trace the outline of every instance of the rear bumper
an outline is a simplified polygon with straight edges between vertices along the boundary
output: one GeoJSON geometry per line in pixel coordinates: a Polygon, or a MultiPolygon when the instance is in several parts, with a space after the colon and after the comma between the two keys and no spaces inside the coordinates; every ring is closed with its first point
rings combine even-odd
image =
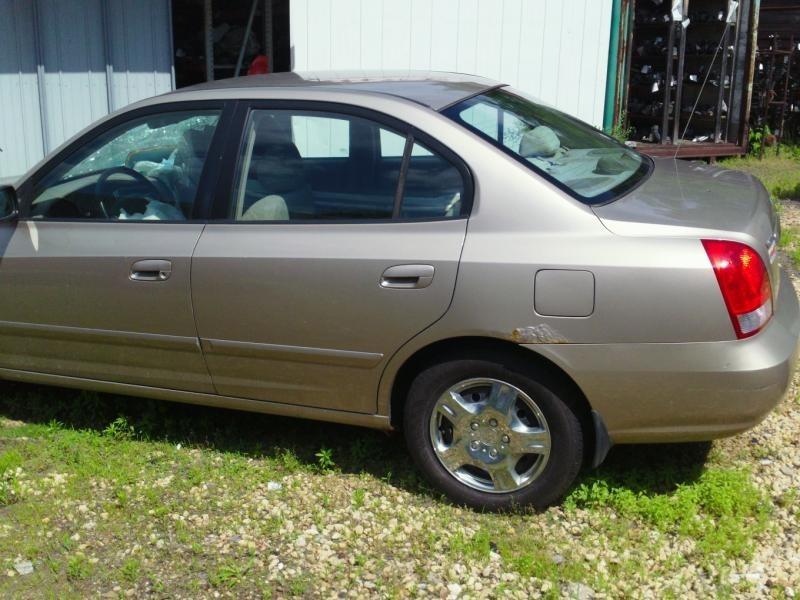
{"type": "Polygon", "coordinates": [[[800,312],[796,293],[787,275],[781,271],[781,284],[774,317],[763,331],[747,340],[697,343],[645,344],[527,345],[530,349],[543,354],[561,366],[576,382],[583,391],[592,407],[604,420],[613,443],[675,442],[707,440],[735,434],[752,427],[762,420],[784,396],[790,384],[797,356],[800,333],[800,312]]]}

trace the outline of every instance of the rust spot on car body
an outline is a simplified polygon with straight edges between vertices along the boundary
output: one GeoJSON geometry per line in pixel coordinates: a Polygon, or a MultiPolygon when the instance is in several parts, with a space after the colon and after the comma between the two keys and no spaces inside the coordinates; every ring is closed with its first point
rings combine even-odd
{"type": "Polygon", "coordinates": [[[512,341],[517,343],[534,344],[561,344],[570,342],[563,335],[547,324],[539,324],[541,325],[530,326],[514,329],[511,335],[512,341]]]}

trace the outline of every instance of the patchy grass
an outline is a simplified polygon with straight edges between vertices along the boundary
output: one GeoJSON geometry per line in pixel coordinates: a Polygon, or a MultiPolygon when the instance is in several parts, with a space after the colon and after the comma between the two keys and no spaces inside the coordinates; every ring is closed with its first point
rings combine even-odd
{"type": "Polygon", "coordinates": [[[21,466],[23,461],[21,455],[13,450],[0,453],[0,508],[14,503],[18,498],[19,493],[16,478],[18,474],[18,470],[21,466]]]}
{"type": "MultiPolygon", "coordinates": [[[[768,535],[772,502],[754,486],[741,457],[709,452],[710,445],[618,447],[601,470],[586,472],[562,505],[540,514],[490,515],[450,506],[418,478],[398,437],[349,427],[197,407],[4,383],[0,393],[0,479],[11,492],[0,490],[0,596],[83,596],[101,594],[279,597],[329,596],[344,588],[382,597],[429,596],[453,592],[446,585],[459,584],[472,593],[528,597],[531,592],[557,596],[579,582],[609,595],[627,595],[654,581],[664,593],[683,596],[685,583],[702,572],[708,594],[731,591],[726,575],[768,535]],[[34,574],[19,576],[12,566],[21,559],[33,561],[34,574]]],[[[788,491],[780,502],[792,501],[788,491]]]]}
{"type": "Polygon", "coordinates": [[[795,268],[800,267],[800,227],[783,225],[781,232],[781,236],[779,242],[779,246],[792,262],[795,268]]]}
{"type": "Polygon", "coordinates": [[[765,495],[750,482],[749,472],[739,469],[715,469],[702,472],[698,478],[690,484],[680,483],[669,493],[654,493],[647,489],[633,489],[624,480],[615,482],[599,475],[578,486],[566,501],[569,507],[589,508],[611,507],[618,514],[643,521],[664,532],[676,531],[697,540],[697,550],[705,559],[718,554],[730,558],[750,558],[753,552],[752,539],[765,531],[769,514],[765,495]]]}
{"type": "Polygon", "coordinates": [[[800,200],[800,157],[795,153],[776,156],[772,153],[768,152],[763,160],[753,156],[737,157],[720,161],[721,165],[728,168],[745,171],[754,175],[762,181],[773,199],[789,199],[800,200]]]}

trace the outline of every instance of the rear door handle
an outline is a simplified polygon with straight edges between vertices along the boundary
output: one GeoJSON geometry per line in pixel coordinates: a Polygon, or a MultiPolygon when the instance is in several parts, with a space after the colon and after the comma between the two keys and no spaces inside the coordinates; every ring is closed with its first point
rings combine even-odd
{"type": "Polygon", "coordinates": [[[381,287],[387,288],[410,289],[416,289],[428,287],[432,282],[435,270],[432,265],[411,264],[409,265],[398,265],[390,267],[383,272],[380,283],[381,287]]]}
{"type": "Polygon", "coordinates": [[[130,275],[130,279],[136,281],[164,281],[170,278],[172,267],[172,263],[167,260],[141,260],[136,262],[131,266],[130,275]]]}

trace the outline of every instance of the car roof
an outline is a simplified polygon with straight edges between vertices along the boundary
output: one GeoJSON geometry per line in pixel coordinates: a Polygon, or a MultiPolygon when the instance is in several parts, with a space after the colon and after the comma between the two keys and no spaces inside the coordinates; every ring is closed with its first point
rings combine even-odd
{"type": "Polygon", "coordinates": [[[462,100],[498,86],[498,82],[482,77],[458,73],[427,71],[322,71],[318,72],[290,72],[238,77],[214,81],[183,88],[165,95],[162,99],[178,96],[185,92],[250,90],[257,88],[274,90],[302,88],[304,92],[318,91],[322,94],[331,91],[364,92],[403,98],[438,111],[462,100]]]}

